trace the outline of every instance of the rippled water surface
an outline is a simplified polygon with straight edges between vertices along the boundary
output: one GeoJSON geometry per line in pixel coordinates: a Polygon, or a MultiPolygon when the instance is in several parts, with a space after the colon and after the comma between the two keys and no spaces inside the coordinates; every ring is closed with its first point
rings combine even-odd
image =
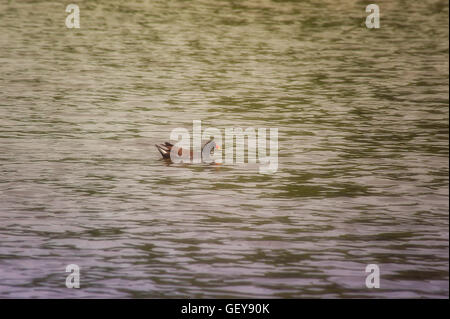
{"type": "Polygon", "coordinates": [[[0,0],[0,297],[135,297],[280,297],[383,298],[448,297],[448,213],[449,133],[448,1],[376,1],[381,11],[381,29],[367,29],[365,23],[368,1],[204,1],[72,1],[80,6],[81,29],[66,29],[66,5],[59,1],[28,1],[0,0]],[[167,165],[153,145],[168,140],[174,127],[192,128],[192,120],[201,120],[203,127],[279,128],[279,166],[276,174],[258,174],[257,165],[167,165]],[[81,289],[66,289],[66,265],[77,264],[81,270],[81,289]],[[365,285],[367,264],[380,265],[381,288],[368,290],[365,285]]]}

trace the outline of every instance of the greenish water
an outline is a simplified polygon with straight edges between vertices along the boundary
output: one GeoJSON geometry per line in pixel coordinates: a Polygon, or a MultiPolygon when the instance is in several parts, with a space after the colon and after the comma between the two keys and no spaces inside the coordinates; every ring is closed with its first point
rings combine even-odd
{"type": "Polygon", "coordinates": [[[66,29],[66,5],[58,1],[14,1],[0,0],[0,297],[147,297],[215,297],[448,298],[448,172],[449,130],[448,1],[376,1],[381,10],[381,29],[365,28],[365,1],[72,1],[80,6],[81,29],[66,29]],[[279,132],[279,165],[277,173],[265,176],[249,165],[166,165],[153,145],[167,140],[174,127],[192,128],[192,120],[201,120],[204,127],[277,127],[279,132]],[[66,289],[66,265],[74,263],[81,267],[81,289],[66,289]],[[382,287],[368,290],[365,285],[367,264],[379,264],[382,287]]]}

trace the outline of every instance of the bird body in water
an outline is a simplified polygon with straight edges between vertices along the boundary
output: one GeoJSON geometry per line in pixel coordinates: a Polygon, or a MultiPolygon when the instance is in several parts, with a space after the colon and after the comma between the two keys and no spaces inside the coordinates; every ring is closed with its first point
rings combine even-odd
{"type": "MultiPolygon", "coordinates": [[[[173,143],[166,142],[162,144],[155,144],[156,147],[164,159],[171,159],[171,152],[176,152],[176,153],[179,157],[183,156],[183,149],[172,144],[173,143]]],[[[202,146],[201,150],[202,160],[207,154],[209,155],[216,149],[220,149],[220,147],[215,143],[216,142],[212,139],[208,141],[202,146]]],[[[189,157],[191,161],[194,158],[194,154],[193,150],[190,150],[190,152],[189,157]]]]}

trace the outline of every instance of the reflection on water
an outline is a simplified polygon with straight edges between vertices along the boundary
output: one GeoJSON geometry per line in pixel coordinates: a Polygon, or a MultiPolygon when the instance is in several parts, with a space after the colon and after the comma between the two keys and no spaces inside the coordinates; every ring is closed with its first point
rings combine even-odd
{"type": "Polygon", "coordinates": [[[65,5],[50,1],[1,1],[0,7],[0,297],[435,297],[448,297],[448,1],[432,0],[416,2],[380,1],[381,29],[365,28],[365,1],[223,1],[75,1],[80,7],[81,29],[65,28],[65,5]],[[237,165],[166,165],[153,145],[167,140],[173,127],[191,128],[193,120],[201,120],[204,127],[277,127],[279,131],[279,166],[277,174],[263,176],[252,167],[237,165]],[[65,289],[65,266],[74,262],[81,267],[81,289],[65,289]],[[380,265],[381,289],[365,288],[366,264],[380,265]]]}

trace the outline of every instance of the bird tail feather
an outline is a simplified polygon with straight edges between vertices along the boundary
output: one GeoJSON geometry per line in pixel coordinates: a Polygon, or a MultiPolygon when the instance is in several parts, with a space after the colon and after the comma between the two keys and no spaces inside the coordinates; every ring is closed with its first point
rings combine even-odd
{"type": "Polygon", "coordinates": [[[165,158],[170,154],[168,148],[161,145],[155,144],[156,147],[163,157],[165,157],[165,158]]]}

